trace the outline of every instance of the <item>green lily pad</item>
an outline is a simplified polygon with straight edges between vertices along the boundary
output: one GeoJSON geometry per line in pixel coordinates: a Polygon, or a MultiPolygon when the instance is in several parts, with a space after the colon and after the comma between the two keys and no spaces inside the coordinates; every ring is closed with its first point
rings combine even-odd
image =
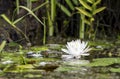
{"type": "Polygon", "coordinates": [[[120,73],[120,68],[111,68],[110,71],[112,72],[116,72],[120,73]]]}
{"type": "Polygon", "coordinates": [[[96,58],[98,59],[93,59],[93,61],[86,66],[93,66],[91,67],[98,66],[106,66],[116,63],[120,63],[120,58],[96,58]]]}
{"type": "Polygon", "coordinates": [[[48,47],[46,46],[35,46],[30,48],[32,49],[30,50],[37,51],[44,51],[48,50],[48,47]]]}
{"type": "Polygon", "coordinates": [[[77,71],[81,69],[78,67],[70,67],[66,66],[62,66],[58,68],[54,71],[58,71],[62,72],[69,71],[67,72],[72,71],[77,71]]]}
{"type": "Polygon", "coordinates": [[[74,66],[78,67],[86,65],[90,63],[88,60],[72,60],[70,61],[65,61],[64,60],[63,65],[74,66]]]}
{"type": "Polygon", "coordinates": [[[17,68],[22,69],[30,69],[35,67],[31,64],[26,64],[28,65],[20,65],[16,66],[17,68]]]}
{"type": "Polygon", "coordinates": [[[37,75],[33,74],[27,74],[23,76],[26,78],[39,78],[43,76],[40,74],[37,75]]]}

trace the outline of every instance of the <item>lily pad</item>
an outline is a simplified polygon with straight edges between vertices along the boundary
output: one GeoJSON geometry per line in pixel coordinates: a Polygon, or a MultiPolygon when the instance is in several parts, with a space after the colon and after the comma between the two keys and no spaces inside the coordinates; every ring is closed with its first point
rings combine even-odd
{"type": "Polygon", "coordinates": [[[86,65],[90,63],[88,60],[68,60],[70,61],[65,61],[64,60],[63,65],[76,66],[81,66],[86,65]]]}
{"type": "Polygon", "coordinates": [[[20,65],[16,66],[17,68],[22,69],[29,69],[34,68],[34,66],[30,64],[26,64],[28,65],[20,65]]]}
{"type": "Polygon", "coordinates": [[[71,71],[69,72],[74,71],[78,72],[81,71],[86,70],[86,68],[85,67],[81,67],[90,63],[89,62],[88,60],[70,60],[68,61],[63,61],[62,65],[58,68],[57,69],[56,71],[67,71],[67,72],[71,71]]]}
{"type": "Polygon", "coordinates": [[[98,59],[93,59],[93,61],[87,65],[85,66],[93,66],[91,67],[98,66],[106,66],[116,63],[120,63],[120,58],[96,58],[98,59]]]}
{"type": "Polygon", "coordinates": [[[30,50],[37,51],[44,51],[48,50],[48,47],[46,46],[35,46],[30,48],[32,49],[30,50]]]}
{"type": "Polygon", "coordinates": [[[60,67],[54,71],[69,71],[78,70],[78,68],[72,67],[60,66],[62,67],[60,67]]]}
{"type": "Polygon", "coordinates": [[[111,72],[115,72],[120,73],[120,68],[111,68],[110,70],[111,72]]]}
{"type": "Polygon", "coordinates": [[[61,49],[63,46],[64,45],[56,44],[47,44],[47,46],[49,49],[60,50],[61,50],[61,49]]]}
{"type": "Polygon", "coordinates": [[[43,76],[40,74],[37,75],[33,74],[27,74],[23,76],[26,78],[39,78],[43,76]]]}

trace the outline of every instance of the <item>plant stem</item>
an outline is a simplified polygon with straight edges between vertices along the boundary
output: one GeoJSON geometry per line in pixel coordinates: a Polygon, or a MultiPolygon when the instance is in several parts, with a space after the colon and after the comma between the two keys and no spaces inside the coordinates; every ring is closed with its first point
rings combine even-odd
{"type": "Polygon", "coordinates": [[[16,0],[16,2],[17,14],[19,14],[19,0],[16,0]]]}
{"type": "Polygon", "coordinates": [[[80,22],[80,26],[79,37],[80,39],[84,39],[84,35],[85,23],[84,21],[85,17],[83,14],[81,14],[80,19],[81,19],[80,22]]]}
{"type": "Polygon", "coordinates": [[[44,46],[46,42],[46,27],[45,22],[45,18],[43,18],[44,24],[44,31],[43,42],[44,46]]]}

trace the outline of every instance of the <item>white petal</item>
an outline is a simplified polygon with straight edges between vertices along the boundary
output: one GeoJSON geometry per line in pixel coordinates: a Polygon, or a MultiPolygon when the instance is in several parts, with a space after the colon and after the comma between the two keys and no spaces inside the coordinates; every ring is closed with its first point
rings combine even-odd
{"type": "Polygon", "coordinates": [[[85,53],[83,54],[80,55],[87,56],[91,54],[88,53],[85,53]]]}
{"type": "Polygon", "coordinates": [[[77,57],[75,58],[80,58],[82,54],[83,55],[86,56],[90,54],[88,53],[86,53],[92,49],[90,47],[89,49],[88,42],[85,42],[78,39],[79,40],[72,40],[71,42],[67,42],[67,46],[66,44],[67,49],[63,49],[61,50],[65,52],[70,55],[64,56],[63,54],[63,59],[65,57],[67,59],[77,57]]]}
{"type": "Polygon", "coordinates": [[[83,50],[85,51],[83,52],[87,52],[91,50],[93,49],[91,48],[89,48],[89,46],[83,50]]]}
{"type": "Polygon", "coordinates": [[[62,55],[62,57],[60,57],[64,60],[67,60],[72,59],[75,57],[71,55],[62,55]]]}
{"type": "Polygon", "coordinates": [[[62,51],[69,54],[69,51],[66,49],[61,49],[62,51]]]}

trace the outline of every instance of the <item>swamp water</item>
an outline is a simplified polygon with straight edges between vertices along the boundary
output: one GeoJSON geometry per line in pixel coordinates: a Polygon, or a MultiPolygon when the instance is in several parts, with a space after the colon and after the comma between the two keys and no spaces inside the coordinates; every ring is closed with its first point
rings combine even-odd
{"type": "Polygon", "coordinates": [[[62,47],[58,45],[51,46],[53,45],[50,45],[46,47],[34,47],[29,50],[21,50],[14,52],[2,52],[0,56],[0,79],[120,79],[120,58],[116,57],[98,58],[94,58],[91,60],[88,59],[90,58],[84,58],[80,60],[75,60],[65,61],[61,59],[62,52],[59,49],[62,47]],[[55,48],[56,47],[58,48],[55,48]]]}

